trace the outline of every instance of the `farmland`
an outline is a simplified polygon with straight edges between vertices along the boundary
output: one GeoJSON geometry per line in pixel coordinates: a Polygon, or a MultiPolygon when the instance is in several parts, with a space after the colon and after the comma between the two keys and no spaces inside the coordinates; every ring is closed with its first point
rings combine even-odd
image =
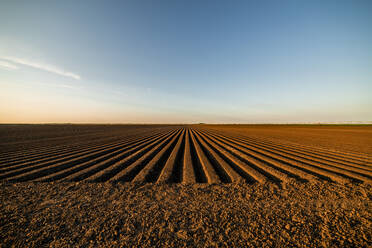
{"type": "Polygon", "coordinates": [[[112,245],[115,240],[120,244],[144,246],[159,245],[166,241],[172,246],[181,244],[196,245],[201,242],[211,245],[299,245],[295,237],[311,246],[346,245],[366,245],[371,239],[370,223],[371,213],[370,209],[372,173],[372,126],[266,125],[0,125],[0,134],[1,228],[2,238],[6,245],[68,245],[72,236],[82,245],[112,245]],[[17,233],[20,228],[27,228],[30,235],[25,237],[17,233]],[[73,215],[76,223],[61,229],[73,215]],[[55,238],[57,234],[67,236],[58,243],[55,238]],[[66,234],[75,228],[79,230],[73,236],[66,234]],[[87,222],[93,222],[94,230],[88,229],[87,222]],[[208,236],[208,225],[215,234],[208,236]],[[43,218],[50,226],[39,223],[43,218]],[[331,222],[322,223],[330,217],[334,218],[331,222]],[[66,212],[59,212],[62,208],[67,208],[66,212]],[[153,224],[148,226],[143,220],[153,224]],[[43,233],[36,234],[39,228],[43,233]]]}
{"type": "Polygon", "coordinates": [[[72,128],[68,135],[53,130],[59,137],[45,137],[42,133],[30,134],[39,136],[33,143],[28,140],[15,142],[3,145],[3,151],[0,157],[0,179],[12,182],[41,181],[75,181],[108,182],[120,181],[125,182],[189,183],[228,183],[232,182],[263,183],[267,181],[279,183],[295,180],[301,181],[322,180],[341,183],[372,183],[372,177],[371,158],[366,154],[351,152],[343,152],[297,145],[284,144],[238,134],[229,134],[225,132],[201,126],[189,127],[185,126],[131,127],[124,128],[125,132],[114,126],[108,133],[91,128],[90,132],[81,132],[72,128]],[[19,146],[18,150],[5,151],[14,146],[19,146]]]}

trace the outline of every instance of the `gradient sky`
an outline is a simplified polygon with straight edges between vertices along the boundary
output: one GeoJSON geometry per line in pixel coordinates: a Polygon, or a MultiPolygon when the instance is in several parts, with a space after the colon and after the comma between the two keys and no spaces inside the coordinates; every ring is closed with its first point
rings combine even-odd
{"type": "Polygon", "coordinates": [[[125,123],[192,123],[197,122],[234,123],[372,121],[372,1],[349,0],[321,1],[148,1],[34,1],[2,0],[0,4],[0,123],[75,122],[125,123]]]}

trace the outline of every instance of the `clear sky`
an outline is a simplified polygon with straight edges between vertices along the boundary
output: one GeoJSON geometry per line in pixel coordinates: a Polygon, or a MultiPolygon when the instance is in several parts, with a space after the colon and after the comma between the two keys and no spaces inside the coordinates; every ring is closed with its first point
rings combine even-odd
{"type": "Polygon", "coordinates": [[[35,1],[2,0],[0,4],[0,123],[71,122],[127,123],[234,123],[372,121],[372,0],[301,1],[257,1],[154,1],[150,0],[120,1],[35,1]]]}

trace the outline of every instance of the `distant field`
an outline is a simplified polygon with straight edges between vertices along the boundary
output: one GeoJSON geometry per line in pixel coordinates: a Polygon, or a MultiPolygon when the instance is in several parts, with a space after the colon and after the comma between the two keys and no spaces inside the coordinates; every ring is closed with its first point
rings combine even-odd
{"type": "Polygon", "coordinates": [[[230,131],[238,133],[242,135],[247,135],[251,137],[255,137],[265,139],[270,139],[277,142],[290,143],[292,142],[297,145],[303,145],[340,151],[343,152],[351,152],[362,153],[366,155],[372,155],[372,125],[368,124],[350,124],[346,125],[342,124],[327,124],[313,125],[297,124],[295,125],[206,125],[206,127],[223,131],[230,131]]]}
{"type": "Polygon", "coordinates": [[[322,180],[343,183],[371,183],[372,179],[371,149],[372,131],[371,126],[325,126],[215,125],[167,126],[159,125],[145,125],[141,126],[131,125],[36,125],[4,125],[0,127],[1,132],[0,179],[11,182],[42,181],[142,182],[175,183],[227,183],[232,182],[263,183],[267,181],[278,183],[287,182],[291,180],[304,181],[322,180]]]}

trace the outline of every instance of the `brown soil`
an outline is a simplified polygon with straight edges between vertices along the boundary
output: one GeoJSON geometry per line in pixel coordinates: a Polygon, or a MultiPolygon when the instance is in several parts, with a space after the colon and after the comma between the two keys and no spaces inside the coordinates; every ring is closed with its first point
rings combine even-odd
{"type": "Polygon", "coordinates": [[[187,246],[198,247],[291,247],[368,247],[371,243],[372,233],[371,225],[372,211],[370,186],[342,186],[337,184],[318,182],[316,183],[287,183],[285,190],[272,183],[251,185],[243,184],[196,184],[192,185],[174,184],[144,184],[140,185],[131,183],[122,184],[58,183],[26,183],[0,185],[0,239],[3,247],[13,246],[18,247],[42,247],[46,246],[61,247],[81,246],[86,247],[183,247],[187,246]]]}
{"type": "Polygon", "coordinates": [[[0,170],[1,190],[0,231],[3,246],[68,246],[72,245],[93,246],[149,246],[165,244],[172,246],[263,246],[368,246],[371,241],[371,185],[372,179],[371,144],[367,141],[371,134],[372,126],[318,126],[198,125],[192,126],[154,125],[0,125],[0,170]]]}
{"type": "Polygon", "coordinates": [[[365,153],[371,155],[372,153],[372,125],[205,125],[206,127],[222,131],[232,131],[240,134],[241,135],[248,135],[251,137],[266,139],[270,139],[274,141],[305,145],[320,148],[349,152],[365,153]]]}

